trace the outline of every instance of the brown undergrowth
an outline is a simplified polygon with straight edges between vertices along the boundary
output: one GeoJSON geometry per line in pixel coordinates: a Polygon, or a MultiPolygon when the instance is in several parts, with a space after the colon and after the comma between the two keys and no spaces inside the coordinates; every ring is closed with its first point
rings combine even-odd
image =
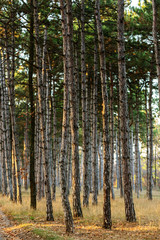
{"type": "Polygon", "coordinates": [[[63,211],[61,203],[60,191],[58,191],[56,201],[53,202],[54,215],[55,221],[53,222],[45,222],[45,200],[43,199],[38,202],[37,211],[30,210],[29,196],[29,192],[23,192],[23,205],[11,203],[6,197],[0,197],[0,205],[3,212],[9,217],[12,222],[12,226],[3,228],[6,233],[13,233],[20,237],[20,239],[33,239],[31,238],[25,238],[26,234],[32,234],[34,240],[35,238],[50,240],[61,240],[65,239],[67,240],[80,239],[84,240],[91,239],[118,239],[141,239],[148,239],[152,240],[156,239],[160,239],[160,190],[153,190],[153,200],[149,201],[146,197],[145,191],[142,192],[138,200],[134,195],[134,202],[136,211],[137,223],[127,223],[125,220],[124,204],[123,199],[119,199],[119,191],[115,190],[116,199],[111,201],[112,209],[112,219],[113,223],[112,230],[108,230],[102,229],[103,202],[102,193],[100,193],[97,206],[92,206],[91,201],[89,208],[83,208],[83,213],[84,217],[81,219],[75,219],[74,222],[75,229],[74,234],[67,236],[65,233],[65,229],[63,217],[63,211]]]}

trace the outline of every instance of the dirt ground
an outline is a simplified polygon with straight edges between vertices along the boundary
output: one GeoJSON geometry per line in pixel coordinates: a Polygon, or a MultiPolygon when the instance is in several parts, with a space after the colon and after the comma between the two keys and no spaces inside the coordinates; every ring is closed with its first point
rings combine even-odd
{"type": "MultiPolygon", "coordinates": [[[[91,240],[89,239],[98,240],[107,240],[111,239],[124,240],[132,240],[130,239],[139,240],[151,240],[160,239],[160,227],[151,225],[139,225],[139,223],[113,223],[112,230],[106,230],[101,228],[101,226],[95,225],[91,225],[85,226],[75,222],[75,231],[71,236],[66,236],[65,231],[65,226],[60,222],[55,222],[51,223],[45,222],[37,222],[33,223],[19,224],[15,222],[10,220],[6,217],[2,211],[0,211],[0,240],[5,240],[3,239],[12,240],[17,240],[46,239],[34,234],[30,231],[34,228],[41,229],[42,231],[46,229],[52,232],[52,231],[60,235],[65,239],[69,238],[73,240],[91,240]]],[[[49,239],[57,239],[55,238],[46,238],[49,239]]]]}

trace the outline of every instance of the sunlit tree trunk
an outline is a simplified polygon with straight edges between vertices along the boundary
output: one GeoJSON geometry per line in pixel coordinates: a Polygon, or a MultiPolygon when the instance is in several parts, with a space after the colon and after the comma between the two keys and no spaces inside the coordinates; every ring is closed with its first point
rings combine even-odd
{"type": "Polygon", "coordinates": [[[116,134],[116,170],[117,184],[117,189],[119,189],[119,164],[118,151],[118,142],[117,131],[116,134]]]}
{"type": "Polygon", "coordinates": [[[137,198],[139,198],[140,183],[139,168],[139,142],[138,144],[139,139],[138,135],[139,131],[139,115],[137,111],[137,116],[135,126],[135,173],[136,177],[135,182],[135,191],[137,195],[137,198]]]}
{"type": "Polygon", "coordinates": [[[71,0],[67,0],[67,14],[68,34],[68,53],[69,79],[70,99],[70,118],[71,134],[72,150],[71,148],[72,160],[72,174],[73,172],[72,179],[73,199],[73,216],[76,217],[83,217],[82,213],[80,197],[80,178],[79,159],[79,151],[78,147],[79,147],[78,123],[76,105],[77,93],[76,89],[76,85],[74,77],[74,70],[73,49],[73,44],[72,40],[73,36],[73,29],[72,8],[72,4],[71,0]]]}
{"type": "Polygon", "coordinates": [[[11,122],[12,140],[12,160],[13,172],[14,182],[16,178],[17,186],[17,190],[14,191],[14,201],[17,201],[17,198],[19,202],[22,203],[21,183],[20,167],[20,163],[18,141],[17,131],[16,127],[15,106],[15,85],[14,81],[15,75],[15,35],[14,16],[14,12],[12,12],[12,22],[13,20],[12,29],[12,45],[11,49],[9,50],[8,43],[8,34],[7,27],[6,25],[5,32],[5,37],[6,37],[5,41],[6,47],[7,65],[7,69],[8,77],[7,75],[8,85],[8,93],[10,105],[11,122]],[[11,63],[10,60],[10,51],[11,50],[11,63]],[[17,195],[17,196],[15,195],[16,193],[17,195]]]}
{"type": "Polygon", "coordinates": [[[109,129],[109,119],[108,98],[107,90],[106,75],[106,68],[105,53],[104,38],[102,29],[102,25],[100,15],[100,2],[101,1],[97,0],[95,2],[95,12],[96,22],[98,37],[99,50],[100,60],[100,73],[101,79],[102,99],[103,109],[102,113],[103,127],[103,155],[104,161],[103,190],[104,197],[103,210],[103,227],[109,229],[111,229],[112,224],[111,217],[110,193],[110,149],[109,144],[110,146],[109,129]]]}
{"type": "Polygon", "coordinates": [[[102,146],[102,135],[100,132],[99,134],[98,149],[99,164],[99,172],[100,186],[100,191],[103,187],[103,159],[102,148],[101,150],[102,146]]]}
{"type": "MultiPolygon", "coordinates": [[[[6,167],[7,173],[6,171],[7,176],[8,186],[9,196],[12,201],[13,199],[13,195],[12,176],[12,169],[11,148],[10,129],[10,122],[9,103],[7,89],[7,88],[5,80],[5,67],[4,63],[2,64],[2,56],[0,52],[0,69],[1,87],[1,117],[2,125],[1,129],[2,133],[2,139],[4,142],[5,159],[6,163],[6,167]]],[[[3,61],[4,62],[4,59],[3,61]]]]}
{"type": "Polygon", "coordinates": [[[112,199],[115,199],[114,188],[114,123],[113,106],[113,100],[114,102],[113,95],[113,80],[112,71],[111,64],[109,68],[110,70],[110,138],[111,154],[111,158],[110,171],[110,175],[111,191],[112,199]]]}
{"type": "Polygon", "coordinates": [[[154,184],[155,182],[155,188],[157,185],[157,159],[156,146],[155,149],[155,158],[154,156],[155,160],[155,179],[154,184]]]}
{"type": "Polygon", "coordinates": [[[126,220],[132,222],[136,220],[136,219],[133,200],[132,191],[131,175],[130,170],[130,161],[129,140],[129,125],[128,112],[127,91],[126,75],[125,62],[125,52],[124,31],[124,0],[118,0],[118,53],[118,63],[119,79],[119,83],[120,105],[120,112],[121,130],[122,152],[123,172],[124,190],[124,194],[125,210],[126,220]]]}
{"type": "Polygon", "coordinates": [[[153,124],[152,107],[152,88],[153,90],[152,81],[153,83],[152,76],[153,78],[152,73],[152,72],[151,70],[150,77],[150,81],[149,85],[150,89],[149,96],[149,145],[150,149],[149,156],[149,168],[148,185],[148,199],[151,200],[152,200],[152,187],[153,189],[152,182],[153,181],[152,178],[153,177],[152,174],[153,157],[153,124]]]}
{"type": "Polygon", "coordinates": [[[147,90],[147,85],[145,81],[145,105],[146,121],[146,146],[147,144],[146,149],[146,165],[147,177],[146,179],[147,183],[146,190],[146,194],[148,197],[149,182],[149,129],[148,125],[149,127],[148,114],[148,105],[147,107],[148,103],[147,90]]]}
{"type": "Polygon", "coordinates": [[[24,130],[24,187],[26,191],[28,188],[28,173],[29,167],[28,169],[29,165],[29,141],[28,126],[28,102],[27,100],[26,114],[26,118],[24,130]]]}
{"type": "Polygon", "coordinates": [[[67,162],[66,155],[67,157],[67,147],[66,149],[68,138],[68,131],[69,125],[68,127],[69,117],[69,108],[68,110],[69,102],[69,73],[68,52],[68,31],[67,20],[66,7],[66,3],[64,0],[60,0],[61,14],[62,20],[62,24],[63,44],[63,54],[64,58],[63,62],[64,68],[64,87],[63,106],[63,110],[62,131],[61,152],[60,161],[61,181],[61,182],[62,203],[64,211],[66,228],[66,232],[73,232],[73,221],[72,214],[68,197],[67,182],[67,174],[66,170],[65,165],[67,162]]]}
{"type": "MultiPolygon", "coordinates": [[[[36,0],[34,0],[34,14],[35,34],[36,41],[35,42],[36,54],[37,74],[37,82],[38,94],[38,98],[40,117],[40,128],[41,132],[42,148],[42,152],[44,168],[45,189],[46,199],[46,205],[47,211],[46,209],[47,217],[47,221],[51,221],[54,220],[53,216],[53,212],[51,194],[50,184],[49,173],[49,162],[46,149],[47,148],[46,144],[45,126],[45,122],[43,109],[42,105],[44,104],[43,101],[42,77],[41,70],[41,64],[39,40],[39,28],[38,9],[38,1],[36,0]]],[[[45,28],[45,40],[47,37],[47,32],[45,28]]],[[[43,71],[45,71],[45,67],[44,65],[43,71]]]]}
{"type": "Polygon", "coordinates": [[[93,173],[93,193],[92,204],[95,205],[97,204],[98,186],[98,157],[97,150],[98,152],[97,143],[97,100],[98,76],[98,57],[97,40],[96,36],[95,35],[94,50],[94,71],[93,88],[93,127],[92,144],[92,155],[93,173]]]}

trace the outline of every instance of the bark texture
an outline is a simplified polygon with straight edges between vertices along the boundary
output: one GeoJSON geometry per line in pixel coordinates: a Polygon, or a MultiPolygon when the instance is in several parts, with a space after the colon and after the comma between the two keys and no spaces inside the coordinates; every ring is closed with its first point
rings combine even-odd
{"type": "Polygon", "coordinates": [[[124,32],[124,0],[118,0],[118,53],[118,62],[119,78],[120,110],[121,129],[122,149],[123,174],[124,188],[124,194],[125,210],[126,220],[131,222],[136,221],[132,192],[131,176],[130,169],[130,161],[129,140],[129,125],[128,112],[127,91],[126,75],[125,62],[125,53],[124,32]]]}

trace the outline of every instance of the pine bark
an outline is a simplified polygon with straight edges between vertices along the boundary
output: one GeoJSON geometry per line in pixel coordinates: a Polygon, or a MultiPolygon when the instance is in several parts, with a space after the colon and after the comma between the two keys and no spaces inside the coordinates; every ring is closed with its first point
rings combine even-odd
{"type": "Polygon", "coordinates": [[[148,114],[148,106],[147,108],[148,102],[147,89],[147,85],[145,81],[145,105],[146,121],[146,151],[147,149],[146,158],[146,173],[147,171],[146,178],[147,182],[146,187],[146,194],[148,197],[149,193],[148,195],[149,183],[149,129],[148,125],[149,127],[148,114]]]}
{"type": "Polygon", "coordinates": [[[111,154],[111,158],[110,171],[110,175],[111,191],[112,198],[113,200],[115,199],[114,188],[114,121],[113,104],[113,100],[114,102],[113,95],[113,82],[112,69],[110,64],[110,138],[111,154]]]}
{"type": "Polygon", "coordinates": [[[132,180],[132,189],[135,190],[135,183],[134,178],[135,170],[134,166],[135,162],[134,161],[133,146],[133,130],[131,130],[131,138],[130,143],[131,147],[130,151],[131,150],[130,154],[131,158],[131,166],[132,180]]]}
{"type": "Polygon", "coordinates": [[[118,53],[118,61],[119,79],[119,83],[120,105],[120,114],[121,128],[122,150],[123,173],[124,189],[124,194],[125,210],[126,220],[131,222],[136,221],[132,192],[131,176],[130,171],[130,162],[129,141],[129,125],[128,112],[127,91],[126,75],[125,62],[125,53],[124,32],[124,0],[118,0],[118,53]]]}
{"type": "Polygon", "coordinates": [[[63,106],[63,110],[62,131],[61,152],[60,161],[61,181],[61,185],[62,203],[64,211],[65,217],[66,232],[71,233],[69,232],[73,232],[73,221],[72,214],[68,197],[67,182],[67,174],[66,170],[65,165],[67,162],[66,155],[67,157],[67,147],[66,149],[68,138],[68,132],[69,124],[68,126],[69,118],[69,108],[68,110],[69,102],[69,73],[68,52],[68,35],[67,20],[66,7],[66,3],[64,0],[60,0],[61,14],[62,20],[62,24],[63,44],[63,54],[64,58],[63,62],[64,68],[64,91],[63,106]]]}
{"type": "Polygon", "coordinates": [[[97,0],[95,2],[95,13],[97,30],[100,60],[100,73],[101,81],[102,97],[103,109],[102,113],[103,127],[103,155],[104,161],[103,190],[104,197],[103,212],[103,227],[109,229],[111,229],[112,224],[111,217],[110,193],[110,146],[109,148],[110,143],[109,132],[109,119],[108,98],[107,88],[106,77],[106,70],[105,53],[104,38],[102,29],[102,25],[100,15],[100,2],[101,1],[97,0]]]}
{"type": "Polygon", "coordinates": [[[85,9],[84,0],[82,0],[81,3],[81,85],[82,109],[82,138],[83,144],[82,142],[83,150],[83,206],[86,206],[86,208],[89,204],[90,184],[89,179],[90,178],[89,173],[89,137],[87,117],[87,93],[86,74],[85,51],[86,53],[85,46],[85,24],[84,19],[85,9]]]}
{"type": "MultiPolygon", "coordinates": [[[[122,178],[123,174],[122,161],[122,151],[121,146],[122,148],[121,139],[121,133],[120,118],[120,101],[118,101],[118,151],[119,167],[119,176],[120,192],[120,196],[122,199],[124,195],[123,184],[123,176],[122,178]]],[[[119,95],[118,93],[118,100],[120,100],[120,93],[118,90],[119,95]]]]}
{"type": "Polygon", "coordinates": [[[97,37],[95,35],[94,46],[94,71],[93,88],[93,123],[92,128],[93,126],[92,145],[92,155],[93,173],[93,194],[92,203],[93,205],[97,205],[98,201],[97,199],[98,193],[98,158],[97,149],[98,151],[97,144],[97,96],[98,78],[98,57],[97,41],[97,37]]]}
{"type": "Polygon", "coordinates": [[[160,108],[160,53],[157,32],[158,34],[157,19],[157,9],[158,1],[156,0],[152,0],[153,17],[153,24],[152,28],[153,34],[154,50],[155,54],[156,66],[157,72],[158,82],[159,98],[159,110],[160,108]]]}
{"type": "MultiPolygon", "coordinates": [[[[42,152],[44,168],[45,189],[46,199],[46,205],[47,211],[46,209],[47,217],[47,221],[52,221],[54,220],[53,216],[53,212],[51,194],[50,184],[49,173],[49,163],[46,148],[47,148],[46,143],[45,124],[43,108],[43,92],[42,83],[41,64],[39,40],[39,28],[38,9],[38,1],[36,0],[34,0],[34,18],[35,30],[35,34],[36,42],[35,40],[36,55],[37,75],[38,98],[40,117],[40,128],[41,132],[42,148],[42,152]]],[[[45,35],[45,39],[47,36],[47,32],[45,35]]],[[[42,70],[45,71],[45,69],[42,70]]]]}
{"type": "Polygon", "coordinates": [[[74,76],[74,70],[73,49],[73,41],[72,43],[73,35],[73,30],[72,9],[72,4],[71,0],[66,0],[67,6],[67,14],[68,34],[68,58],[69,76],[69,80],[70,100],[70,117],[71,135],[72,147],[71,151],[72,155],[72,179],[73,199],[73,216],[76,217],[81,217],[83,216],[81,207],[80,194],[80,178],[79,157],[79,152],[78,145],[79,147],[78,123],[76,105],[77,94],[76,90],[76,86],[74,76]]]}
{"type": "Polygon", "coordinates": [[[152,183],[153,179],[152,181],[153,174],[152,173],[153,157],[153,124],[152,107],[152,93],[153,85],[152,87],[153,81],[152,79],[153,75],[152,77],[152,72],[151,70],[150,77],[150,84],[149,82],[150,86],[149,99],[149,145],[150,149],[149,154],[149,167],[148,184],[148,199],[151,200],[152,200],[152,187],[153,189],[152,183]]]}
{"type": "Polygon", "coordinates": [[[8,45],[8,36],[7,27],[6,25],[5,32],[5,40],[6,54],[7,60],[8,86],[8,93],[10,105],[11,124],[12,138],[12,160],[13,172],[14,182],[16,179],[16,182],[17,188],[14,183],[14,186],[18,189],[15,189],[14,193],[14,201],[17,201],[17,198],[19,202],[22,203],[21,183],[20,166],[19,152],[18,145],[18,138],[16,129],[17,125],[16,127],[15,107],[15,85],[14,80],[15,76],[15,34],[14,17],[14,13],[12,13],[12,19],[13,23],[12,28],[12,37],[11,57],[11,63],[10,60],[10,53],[8,45]]]}
{"type": "Polygon", "coordinates": [[[118,142],[117,131],[116,134],[116,170],[117,184],[117,189],[121,188],[120,187],[119,180],[119,164],[118,151],[118,142]]]}

